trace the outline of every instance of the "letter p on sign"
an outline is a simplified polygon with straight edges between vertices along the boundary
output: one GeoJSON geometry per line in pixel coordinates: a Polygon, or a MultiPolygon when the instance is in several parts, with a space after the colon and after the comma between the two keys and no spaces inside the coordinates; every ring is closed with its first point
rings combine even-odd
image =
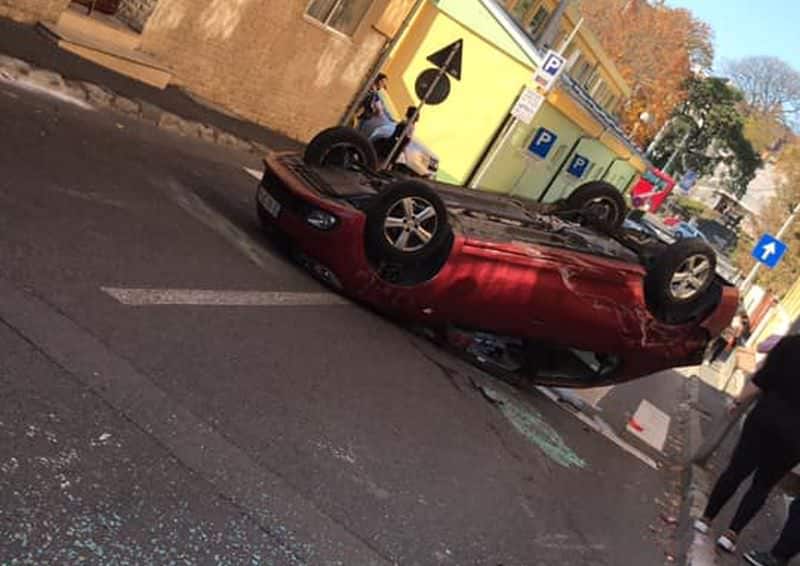
{"type": "Polygon", "coordinates": [[[552,52],[548,54],[543,66],[543,70],[548,74],[552,76],[556,76],[564,63],[564,59],[559,55],[552,52]]]}
{"type": "Polygon", "coordinates": [[[539,85],[545,92],[549,91],[555,82],[565,65],[566,61],[560,54],[554,51],[550,50],[545,57],[540,68],[537,69],[533,79],[535,84],[539,85]]]}

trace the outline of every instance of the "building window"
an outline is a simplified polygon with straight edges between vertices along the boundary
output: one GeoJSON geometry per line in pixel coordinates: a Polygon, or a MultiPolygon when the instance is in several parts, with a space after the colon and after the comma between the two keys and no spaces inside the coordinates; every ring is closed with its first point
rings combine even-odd
{"type": "Polygon", "coordinates": [[[524,22],[526,15],[536,0],[518,0],[514,5],[512,9],[512,13],[520,22],[524,22]]]}
{"type": "Polygon", "coordinates": [[[608,99],[603,106],[609,114],[614,114],[617,103],[617,96],[612,94],[611,94],[608,99]]]}
{"type": "Polygon", "coordinates": [[[597,67],[593,68],[591,73],[585,81],[583,85],[584,89],[588,92],[591,92],[594,87],[597,83],[600,78],[600,75],[598,71],[597,67]]]}
{"type": "Polygon", "coordinates": [[[531,36],[536,37],[543,31],[549,15],[549,13],[547,9],[543,7],[539,7],[528,26],[528,30],[531,36]]]}
{"type": "Polygon", "coordinates": [[[326,27],[346,35],[353,35],[372,4],[372,0],[312,0],[306,11],[307,15],[318,21],[326,27]]]}
{"type": "Polygon", "coordinates": [[[588,77],[592,70],[592,64],[581,56],[577,60],[572,69],[571,75],[578,83],[582,84],[588,77]]]}

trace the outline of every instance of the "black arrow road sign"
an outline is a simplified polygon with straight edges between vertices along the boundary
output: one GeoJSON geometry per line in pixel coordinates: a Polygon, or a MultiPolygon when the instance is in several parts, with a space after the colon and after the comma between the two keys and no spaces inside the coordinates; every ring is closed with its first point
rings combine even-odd
{"type": "Polygon", "coordinates": [[[427,60],[439,68],[444,70],[450,75],[458,81],[461,77],[463,43],[463,39],[460,39],[455,42],[440,50],[430,55],[427,60]],[[454,49],[455,53],[450,57],[454,49]],[[450,61],[448,65],[448,58],[450,61]]]}

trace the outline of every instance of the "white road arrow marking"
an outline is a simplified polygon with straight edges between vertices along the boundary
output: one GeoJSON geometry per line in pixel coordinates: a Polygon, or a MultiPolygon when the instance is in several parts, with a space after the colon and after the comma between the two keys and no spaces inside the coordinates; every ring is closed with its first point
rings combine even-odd
{"type": "Polygon", "coordinates": [[[769,244],[765,245],[762,251],[761,258],[762,261],[767,261],[769,258],[777,253],[777,247],[775,242],[770,242],[769,244]]]}

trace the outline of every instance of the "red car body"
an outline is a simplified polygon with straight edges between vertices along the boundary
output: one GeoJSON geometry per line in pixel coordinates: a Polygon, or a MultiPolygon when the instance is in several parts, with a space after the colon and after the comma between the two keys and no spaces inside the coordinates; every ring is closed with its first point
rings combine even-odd
{"type": "Polygon", "coordinates": [[[290,167],[285,154],[270,154],[265,160],[267,173],[259,191],[277,191],[283,194],[278,200],[300,202],[335,215],[338,221],[334,229],[325,232],[309,225],[303,215],[284,205],[272,222],[306,256],[345,294],[388,315],[434,328],[457,327],[546,342],[565,348],[618,355],[621,361],[613,373],[592,379],[546,379],[538,381],[576,387],[587,387],[629,380],[668,368],[699,363],[709,339],[729,324],[739,303],[736,288],[725,287],[718,305],[700,322],[673,326],[657,321],[646,306],[643,284],[645,269],[639,264],[582,252],[521,241],[477,238],[454,229],[454,241],[446,262],[431,279],[415,285],[394,285],[381,277],[367,256],[364,238],[366,214],[349,203],[318,192],[296,168],[290,167]]]}
{"type": "Polygon", "coordinates": [[[664,202],[671,193],[676,185],[676,181],[671,177],[662,171],[657,169],[651,168],[643,175],[639,179],[631,190],[632,204],[637,208],[645,209],[649,212],[654,213],[658,211],[664,202]]]}

